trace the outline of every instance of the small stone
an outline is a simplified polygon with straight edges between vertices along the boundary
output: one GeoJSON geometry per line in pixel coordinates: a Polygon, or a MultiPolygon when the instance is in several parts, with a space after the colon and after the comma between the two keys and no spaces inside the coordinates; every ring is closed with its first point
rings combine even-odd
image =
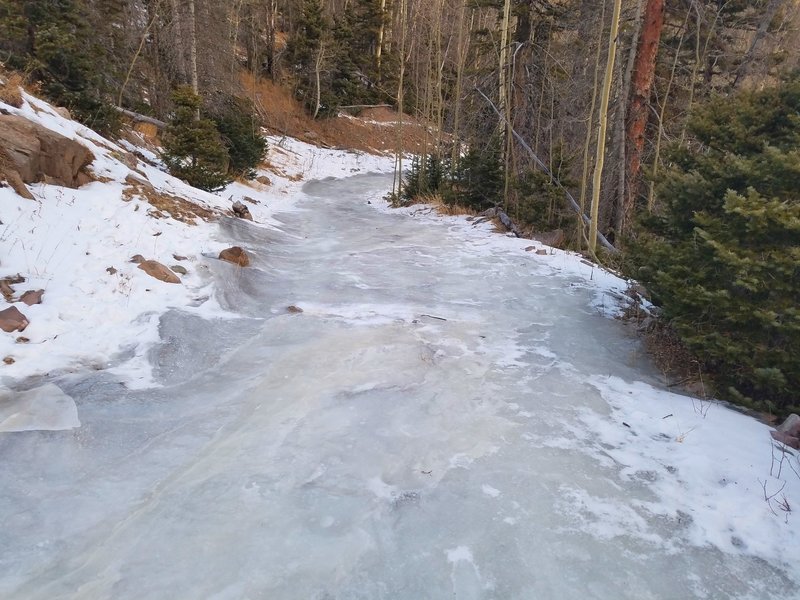
{"type": "Polygon", "coordinates": [[[29,343],[30,341],[30,339],[26,337],[22,336],[20,336],[15,339],[16,343],[23,343],[21,344],[29,343]]]}
{"type": "Polygon", "coordinates": [[[232,203],[232,210],[235,216],[245,220],[254,221],[248,207],[238,200],[232,203]]]}
{"type": "Polygon", "coordinates": [[[7,280],[2,280],[0,283],[0,292],[6,300],[6,301],[11,302],[14,294],[14,290],[11,286],[7,280]]]}
{"type": "Polygon", "coordinates": [[[268,186],[272,185],[272,183],[270,179],[265,175],[261,175],[256,178],[256,181],[262,184],[263,185],[268,186]]]}
{"type": "Polygon", "coordinates": [[[11,365],[15,363],[16,362],[14,358],[10,356],[6,356],[5,358],[4,356],[3,362],[7,365],[11,365]]]}
{"type": "Polygon", "coordinates": [[[526,253],[527,252],[531,252],[536,250],[536,247],[534,246],[529,246],[525,248],[526,253]]]}
{"type": "Polygon", "coordinates": [[[287,307],[287,312],[291,313],[292,314],[299,314],[304,312],[303,309],[297,306],[293,305],[287,307]]]}
{"type": "Polygon", "coordinates": [[[143,263],[146,259],[140,254],[137,254],[132,257],[131,258],[129,262],[139,264],[143,263]]]}
{"type": "Polygon", "coordinates": [[[241,247],[235,246],[220,252],[219,259],[243,267],[249,266],[250,262],[249,257],[241,247]]]}
{"type": "Polygon", "coordinates": [[[174,260],[179,261],[185,261],[189,259],[185,256],[180,255],[176,254],[173,254],[173,256],[174,260]]]}
{"type": "Polygon", "coordinates": [[[45,291],[41,289],[39,290],[29,290],[23,293],[20,299],[21,302],[29,306],[31,306],[42,303],[42,298],[45,291]]]}
{"type": "Polygon", "coordinates": [[[170,267],[172,271],[181,275],[186,275],[188,274],[188,270],[184,267],[180,265],[173,265],[170,267]]]}
{"type": "Polygon", "coordinates": [[[544,256],[548,255],[548,253],[546,249],[540,249],[535,252],[537,253],[535,254],[544,256]]]}
{"type": "Polygon", "coordinates": [[[113,276],[113,275],[117,274],[118,271],[112,266],[113,267],[108,267],[106,270],[109,274],[113,276]]]}
{"type": "Polygon", "coordinates": [[[180,278],[168,268],[164,265],[154,260],[147,260],[141,263],[140,263],[138,268],[144,271],[152,277],[166,283],[175,284],[180,284],[181,282],[180,278]]]}
{"type": "Polygon", "coordinates": [[[0,312],[0,329],[8,333],[16,331],[22,332],[29,324],[29,320],[14,306],[13,306],[0,312]]]}

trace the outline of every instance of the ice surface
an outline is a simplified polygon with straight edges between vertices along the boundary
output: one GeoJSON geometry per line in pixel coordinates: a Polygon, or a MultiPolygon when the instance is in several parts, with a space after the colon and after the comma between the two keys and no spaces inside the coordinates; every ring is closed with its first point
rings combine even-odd
{"type": "Polygon", "coordinates": [[[254,267],[216,272],[219,306],[242,317],[213,320],[175,310],[160,319],[161,342],[150,353],[159,387],[132,391],[106,373],[61,378],[59,387],[76,399],[82,427],[65,432],[26,432],[0,435],[0,597],[26,600],[66,598],[116,599],[498,599],[799,598],[800,566],[795,516],[764,500],[761,481],[795,505],[800,489],[790,456],[777,469],[767,427],[737,413],[662,391],[639,347],[616,322],[600,314],[612,306],[606,293],[625,284],[561,252],[547,257],[524,251],[527,242],[493,235],[465,220],[379,210],[378,197],[391,183],[384,175],[308,184],[298,211],[275,215],[276,230],[225,223],[221,235],[246,242],[254,267]],[[285,311],[290,304],[304,309],[301,315],[285,311]]]}
{"type": "Polygon", "coordinates": [[[25,391],[15,392],[0,390],[0,432],[43,431],[58,431],[72,429],[80,427],[77,410],[74,400],[52,384],[46,384],[40,387],[25,391]]]}

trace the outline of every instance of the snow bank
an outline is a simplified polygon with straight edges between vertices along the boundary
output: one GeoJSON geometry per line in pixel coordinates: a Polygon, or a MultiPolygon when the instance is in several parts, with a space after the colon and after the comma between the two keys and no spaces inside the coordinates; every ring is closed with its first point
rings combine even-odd
{"type": "MultiPolygon", "coordinates": [[[[0,359],[7,358],[7,364],[0,363],[0,382],[8,385],[25,378],[75,370],[111,368],[129,388],[153,386],[146,352],[158,339],[158,318],[168,310],[175,307],[210,318],[230,318],[214,299],[214,284],[208,266],[222,249],[236,241],[220,239],[218,224],[198,218],[177,218],[162,206],[159,211],[131,186],[132,178],[154,187],[155,192],[190,202],[206,213],[227,215],[233,200],[245,200],[257,224],[272,226],[274,213],[292,210],[304,180],[312,178],[339,177],[365,171],[385,171],[392,168],[392,159],[319,148],[291,139],[271,138],[268,160],[273,167],[258,174],[269,178],[269,185],[234,183],[216,195],[198,190],[167,174],[155,153],[127,142],[114,143],[81,125],[62,116],[47,103],[25,93],[21,108],[0,103],[2,110],[25,117],[88,147],[96,157],[90,168],[97,181],[76,190],[43,183],[28,186],[37,200],[24,200],[8,187],[0,187],[0,278],[20,274],[27,280],[14,288],[18,295],[27,290],[45,289],[43,304],[30,307],[16,303],[32,324],[22,333],[0,334],[0,359]],[[188,271],[178,286],[148,277],[130,258],[138,254],[169,266],[180,265],[188,271]],[[131,168],[131,151],[147,158],[131,168]]],[[[10,305],[2,301],[0,311],[10,305]]]]}

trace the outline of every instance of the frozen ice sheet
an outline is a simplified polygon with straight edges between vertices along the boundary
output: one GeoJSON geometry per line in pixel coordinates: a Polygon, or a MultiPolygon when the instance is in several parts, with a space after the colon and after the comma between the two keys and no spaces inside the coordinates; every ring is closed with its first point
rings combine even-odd
{"type": "Polygon", "coordinates": [[[277,216],[283,233],[245,228],[255,265],[226,280],[217,301],[233,312],[239,303],[247,319],[208,322],[175,314],[163,318],[160,332],[168,338],[150,354],[163,387],[131,391],[104,373],[57,382],[77,400],[82,426],[68,431],[0,434],[0,597],[12,599],[404,599],[645,599],[724,598],[783,599],[799,597],[800,567],[795,514],[772,511],[763,498],[762,480],[796,503],[800,482],[786,463],[777,477],[767,427],[721,407],[705,410],[688,398],[662,391],[636,341],[593,307],[603,291],[624,285],[612,277],[594,273],[569,255],[538,256],[523,250],[526,242],[489,234],[462,219],[415,218],[377,209],[377,198],[391,183],[383,176],[365,176],[308,185],[301,210],[277,216]]]}

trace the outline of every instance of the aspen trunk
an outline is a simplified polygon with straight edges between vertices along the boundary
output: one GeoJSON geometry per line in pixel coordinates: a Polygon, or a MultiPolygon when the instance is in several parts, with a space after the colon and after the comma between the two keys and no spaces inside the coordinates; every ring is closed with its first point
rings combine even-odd
{"type": "Polygon", "coordinates": [[[382,79],[382,53],[385,34],[386,10],[386,0],[380,0],[380,25],[377,33],[377,37],[375,53],[377,80],[379,86],[382,79]]]}
{"type": "Polygon", "coordinates": [[[189,31],[189,66],[190,84],[193,91],[196,95],[199,95],[199,84],[197,64],[197,48],[196,25],[196,17],[195,0],[188,0],[189,17],[188,21],[189,31]]]}
{"type": "Polygon", "coordinates": [[[654,80],[657,55],[665,19],[664,0],[647,0],[644,16],[644,23],[638,45],[634,70],[627,122],[627,178],[628,184],[626,192],[621,198],[622,202],[617,221],[618,233],[622,233],[630,219],[639,189],[639,182],[645,139],[645,132],[649,115],[649,103],[654,80]]]}
{"type": "Polygon", "coordinates": [[[621,7],[621,0],[615,0],[610,29],[608,55],[602,88],[597,145],[597,149],[593,182],[590,222],[589,249],[592,254],[596,252],[601,185],[604,162],[608,119],[608,109],[617,47],[621,7]]]}
{"type": "MultiPolygon", "coordinates": [[[[583,151],[583,165],[581,179],[579,210],[580,219],[578,224],[581,235],[581,239],[588,243],[583,218],[585,211],[586,196],[588,185],[588,181],[590,165],[590,153],[591,143],[593,136],[593,125],[598,93],[600,64],[602,49],[602,25],[598,38],[595,59],[592,91],[590,108],[588,113],[585,139],[583,151]]],[[[604,23],[605,19],[606,1],[604,0],[602,5],[600,23],[604,23]]]]}
{"type": "Polygon", "coordinates": [[[508,120],[507,107],[507,67],[508,63],[509,35],[511,0],[505,0],[502,25],[500,54],[499,61],[499,106],[504,118],[503,124],[508,120]]]}

